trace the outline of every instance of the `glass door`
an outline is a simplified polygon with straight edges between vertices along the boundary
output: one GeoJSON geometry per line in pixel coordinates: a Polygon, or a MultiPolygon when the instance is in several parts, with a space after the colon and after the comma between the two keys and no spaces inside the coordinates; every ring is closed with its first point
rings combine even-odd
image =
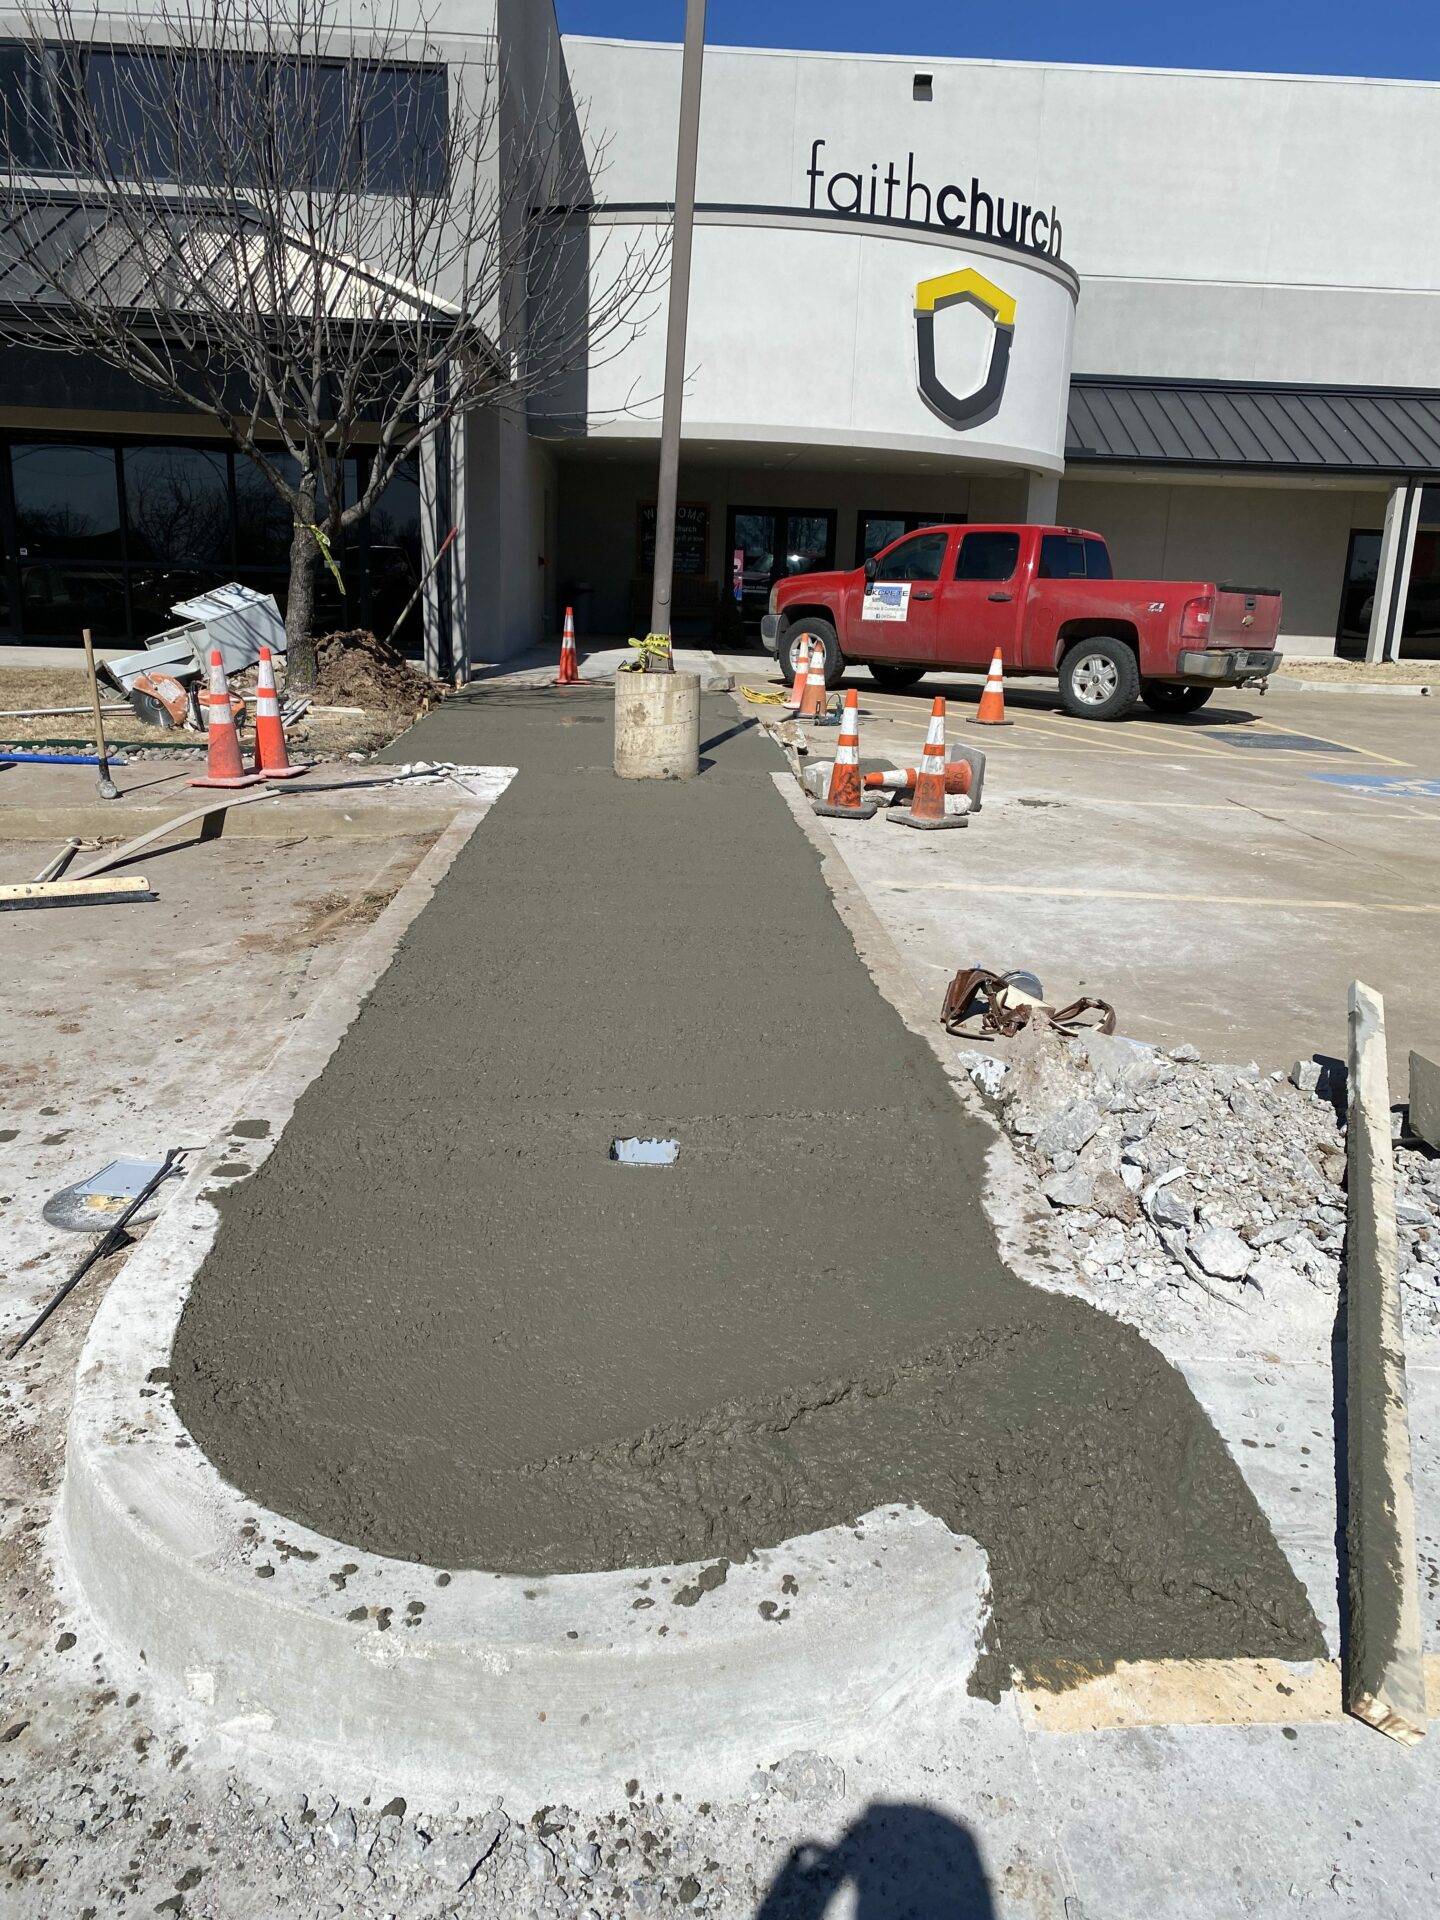
{"type": "Polygon", "coordinates": [[[728,515],[727,556],[740,555],[741,596],[740,605],[742,624],[754,629],[766,611],[772,586],[787,575],[830,569],[834,563],[836,515],[833,510],[734,507],[728,515]]]}

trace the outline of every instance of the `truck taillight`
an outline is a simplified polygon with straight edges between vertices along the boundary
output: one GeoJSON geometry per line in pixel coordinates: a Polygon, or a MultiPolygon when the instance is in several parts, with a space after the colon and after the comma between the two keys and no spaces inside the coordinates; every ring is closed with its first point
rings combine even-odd
{"type": "Polygon", "coordinates": [[[1203,595],[1190,600],[1184,607],[1181,619],[1180,632],[1181,638],[1193,640],[1205,640],[1209,639],[1214,606],[1214,595],[1203,595]]]}

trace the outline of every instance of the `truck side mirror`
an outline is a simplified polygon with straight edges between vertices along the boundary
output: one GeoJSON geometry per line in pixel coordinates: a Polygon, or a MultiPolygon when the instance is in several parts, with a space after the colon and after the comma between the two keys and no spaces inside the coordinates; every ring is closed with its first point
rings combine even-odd
{"type": "Polygon", "coordinates": [[[875,580],[877,572],[877,563],[873,557],[867,557],[863,564],[864,577],[867,583],[875,580]]]}

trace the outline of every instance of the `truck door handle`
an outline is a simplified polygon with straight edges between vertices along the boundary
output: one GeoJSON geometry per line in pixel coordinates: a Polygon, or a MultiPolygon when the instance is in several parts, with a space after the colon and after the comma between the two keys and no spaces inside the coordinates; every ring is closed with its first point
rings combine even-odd
{"type": "Polygon", "coordinates": [[[988,602],[1007,603],[1013,601],[1013,595],[1006,592],[993,592],[987,595],[988,602]]]}
{"type": "Polygon", "coordinates": [[[929,601],[934,599],[933,592],[929,591],[915,591],[912,597],[918,601],[929,601]]]}

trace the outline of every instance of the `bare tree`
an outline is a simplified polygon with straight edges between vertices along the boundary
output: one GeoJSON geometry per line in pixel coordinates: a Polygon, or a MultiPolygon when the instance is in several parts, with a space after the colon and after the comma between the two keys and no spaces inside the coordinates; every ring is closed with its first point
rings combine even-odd
{"type": "Polygon", "coordinates": [[[399,469],[459,417],[485,407],[512,407],[626,348],[646,319],[658,248],[606,240],[592,250],[586,222],[598,149],[569,96],[558,58],[519,80],[494,38],[473,43],[462,63],[443,57],[422,0],[381,0],[353,17],[332,0],[155,0],[122,47],[114,44],[114,17],[69,0],[46,0],[25,14],[28,71],[3,112],[0,342],[93,357],[169,400],[213,418],[283,500],[292,526],[286,624],[291,684],[313,679],[314,566],[339,556],[344,531],[369,513],[399,469]],[[353,497],[346,498],[347,455],[369,454],[353,497]]]}

